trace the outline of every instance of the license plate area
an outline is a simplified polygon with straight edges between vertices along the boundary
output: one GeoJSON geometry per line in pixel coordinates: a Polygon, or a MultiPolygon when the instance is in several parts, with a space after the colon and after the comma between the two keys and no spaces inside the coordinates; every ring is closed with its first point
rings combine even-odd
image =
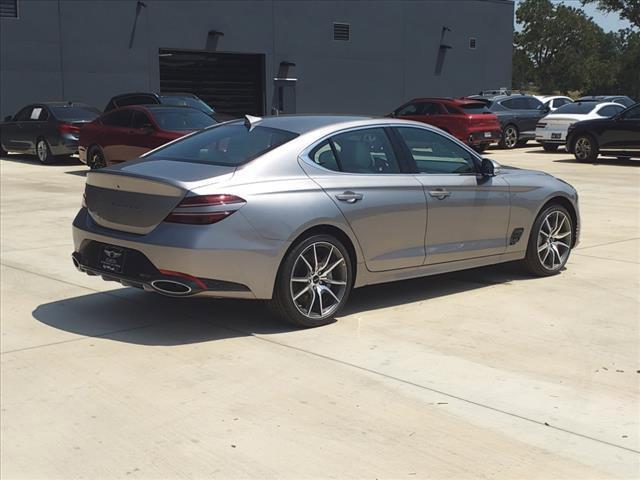
{"type": "Polygon", "coordinates": [[[491,132],[484,132],[484,137],[487,138],[491,138],[492,134],[491,136],[491,132]]]}
{"type": "Polygon", "coordinates": [[[552,133],[551,136],[552,139],[561,139],[561,133],[552,133]]]}
{"type": "Polygon", "coordinates": [[[121,247],[110,245],[103,245],[99,257],[98,268],[105,271],[118,274],[122,274],[126,258],[126,250],[121,247]]]}

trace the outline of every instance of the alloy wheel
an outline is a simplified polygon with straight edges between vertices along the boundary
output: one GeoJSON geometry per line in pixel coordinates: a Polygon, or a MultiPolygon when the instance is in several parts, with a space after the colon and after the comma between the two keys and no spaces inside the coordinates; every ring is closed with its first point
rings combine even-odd
{"type": "Polygon", "coordinates": [[[584,160],[588,159],[591,154],[592,147],[590,140],[586,137],[580,137],[576,142],[574,148],[574,153],[576,157],[580,160],[584,160]]]}
{"type": "Polygon", "coordinates": [[[295,261],[290,280],[290,287],[291,297],[298,311],[306,317],[316,319],[328,317],[336,311],[345,295],[347,290],[348,272],[345,259],[340,250],[330,243],[326,242],[315,242],[305,248],[295,261]]]}
{"type": "Polygon", "coordinates": [[[98,149],[94,149],[91,153],[90,158],[90,168],[93,169],[98,169],[106,167],[106,162],[103,155],[101,153],[98,149]]]}
{"type": "Polygon", "coordinates": [[[538,257],[543,266],[550,271],[554,271],[559,269],[565,264],[570,252],[572,240],[572,230],[571,223],[566,214],[558,210],[549,213],[542,222],[538,236],[537,247],[538,257]]]}
{"type": "Polygon", "coordinates": [[[509,127],[505,129],[504,136],[504,143],[506,147],[510,149],[515,147],[517,143],[518,139],[517,130],[513,127],[509,127]]]}
{"type": "Polygon", "coordinates": [[[36,147],[36,151],[38,159],[40,162],[45,163],[47,159],[48,155],[48,148],[46,142],[43,140],[39,140],[37,143],[36,147]]]}

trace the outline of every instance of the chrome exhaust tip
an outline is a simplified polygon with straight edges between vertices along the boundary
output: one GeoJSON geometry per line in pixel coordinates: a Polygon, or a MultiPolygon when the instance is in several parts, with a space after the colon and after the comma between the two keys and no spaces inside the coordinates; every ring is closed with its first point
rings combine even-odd
{"type": "Polygon", "coordinates": [[[188,285],[176,281],[163,279],[161,280],[155,280],[151,282],[151,285],[155,291],[167,295],[175,295],[179,296],[191,294],[192,288],[188,285]]]}
{"type": "Polygon", "coordinates": [[[83,271],[81,267],[81,265],[77,257],[78,257],[78,254],[74,252],[72,255],[71,254],[73,264],[76,269],[81,272],[83,271]]]}

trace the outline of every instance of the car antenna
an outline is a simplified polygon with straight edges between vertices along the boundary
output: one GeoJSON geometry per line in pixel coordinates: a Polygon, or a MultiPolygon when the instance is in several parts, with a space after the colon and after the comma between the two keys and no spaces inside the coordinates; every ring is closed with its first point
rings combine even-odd
{"type": "Polygon", "coordinates": [[[247,114],[245,117],[244,126],[250,131],[254,128],[256,124],[262,120],[262,118],[260,117],[252,116],[247,114]]]}

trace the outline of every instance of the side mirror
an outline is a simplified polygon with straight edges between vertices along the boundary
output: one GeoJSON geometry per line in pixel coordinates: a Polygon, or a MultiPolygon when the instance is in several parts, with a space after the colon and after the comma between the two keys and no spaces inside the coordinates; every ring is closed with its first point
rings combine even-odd
{"type": "Polygon", "coordinates": [[[481,169],[481,174],[484,176],[495,176],[497,172],[497,170],[496,166],[492,160],[487,158],[483,158],[482,160],[481,169]]]}
{"type": "Polygon", "coordinates": [[[4,117],[4,122],[11,122],[12,120],[12,116],[9,115],[9,116],[4,117]]]}

